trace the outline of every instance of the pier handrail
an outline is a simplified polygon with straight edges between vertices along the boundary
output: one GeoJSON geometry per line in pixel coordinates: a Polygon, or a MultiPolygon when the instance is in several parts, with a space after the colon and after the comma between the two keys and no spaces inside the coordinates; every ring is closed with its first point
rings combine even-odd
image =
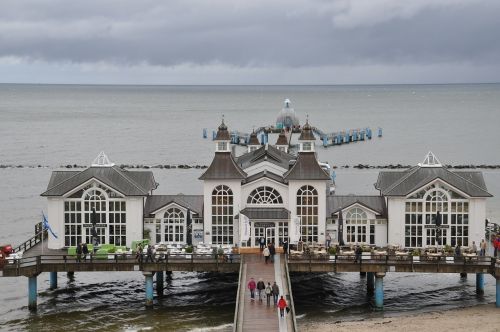
{"type": "Polygon", "coordinates": [[[42,241],[42,235],[45,240],[48,236],[48,232],[47,229],[43,230],[43,231],[39,232],[32,237],[21,244],[14,248],[13,247],[13,252],[16,253],[21,251],[25,251],[30,249],[42,241]]]}
{"type": "Polygon", "coordinates": [[[288,264],[288,260],[285,254],[285,265],[284,263],[285,268],[285,272],[287,279],[288,288],[289,294],[289,303],[292,319],[292,326],[293,332],[297,332],[298,328],[296,320],[296,315],[295,311],[294,302],[291,284],[289,273],[288,264]]]}
{"type": "Polygon", "coordinates": [[[242,279],[242,278],[244,274],[245,267],[243,255],[242,254],[240,262],[239,279],[238,277],[239,282],[236,300],[234,319],[233,328],[233,332],[241,332],[242,330],[242,325],[240,321],[240,297],[243,296],[246,289],[246,284],[242,279]]]}

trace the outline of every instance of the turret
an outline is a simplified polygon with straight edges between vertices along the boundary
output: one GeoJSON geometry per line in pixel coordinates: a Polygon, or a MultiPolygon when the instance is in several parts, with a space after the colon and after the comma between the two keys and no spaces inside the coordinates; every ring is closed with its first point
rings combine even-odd
{"type": "Polygon", "coordinates": [[[256,134],[255,131],[253,131],[250,136],[248,144],[248,152],[252,152],[256,150],[260,147],[260,144],[256,134]]]}
{"type": "Polygon", "coordinates": [[[224,122],[224,119],[222,119],[222,122],[218,129],[216,136],[214,140],[216,143],[216,152],[230,152],[230,135],[228,131],[227,127],[224,122]]]}
{"type": "Polygon", "coordinates": [[[276,148],[281,151],[286,152],[288,152],[288,148],[289,146],[287,138],[284,131],[281,131],[281,132],[276,143],[276,148]]]}
{"type": "Polygon", "coordinates": [[[299,142],[299,152],[314,152],[314,148],[315,138],[311,127],[308,122],[307,118],[306,123],[301,130],[301,134],[298,140],[299,142]]]}

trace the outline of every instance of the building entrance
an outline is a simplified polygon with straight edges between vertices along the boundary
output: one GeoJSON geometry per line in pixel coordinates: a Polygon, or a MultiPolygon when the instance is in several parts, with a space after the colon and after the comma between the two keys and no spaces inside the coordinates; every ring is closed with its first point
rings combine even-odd
{"type": "Polygon", "coordinates": [[[276,232],[275,227],[269,227],[271,228],[266,228],[266,243],[274,243],[276,246],[276,240],[275,236],[276,232]]]}

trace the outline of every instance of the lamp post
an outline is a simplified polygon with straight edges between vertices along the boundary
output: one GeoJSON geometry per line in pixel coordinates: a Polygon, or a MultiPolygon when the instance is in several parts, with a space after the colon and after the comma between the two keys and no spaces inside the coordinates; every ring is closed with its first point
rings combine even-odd
{"type": "Polygon", "coordinates": [[[97,250],[97,245],[99,244],[98,240],[98,236],[96,230],[97,215],[96,212],[95,208],[92,208],[91,220],[92,226],[91,232],[92,238],[92,243],[94,247],[94,254],[97,250]]]}
{"type": "Polygon", "coordinates": [[[338,213],[339,230],[338,235],[339,233],[339,244],[340,246],[344,246],[345,244],[343,238],[343,216],[341,208],[338,213]]]}
{"type": "Polygon", "coordinates": [[[440,211],[438,210],[435,216],[435,222],[436,228],[435,235],[435,239],[437,247],[440,245],[441,245],[441,224],[442,224],[440,211]]]}

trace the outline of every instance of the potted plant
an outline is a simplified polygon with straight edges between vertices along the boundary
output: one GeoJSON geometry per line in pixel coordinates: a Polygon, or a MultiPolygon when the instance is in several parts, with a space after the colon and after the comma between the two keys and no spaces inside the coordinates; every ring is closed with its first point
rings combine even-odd
{"type": "Polygon", "coordinates": [[[421,254],[420,250],[416,248],[417,249],[413,249],[413,251],[411,253],[414,262],[420,262],[420,254],[421,254]]]}

